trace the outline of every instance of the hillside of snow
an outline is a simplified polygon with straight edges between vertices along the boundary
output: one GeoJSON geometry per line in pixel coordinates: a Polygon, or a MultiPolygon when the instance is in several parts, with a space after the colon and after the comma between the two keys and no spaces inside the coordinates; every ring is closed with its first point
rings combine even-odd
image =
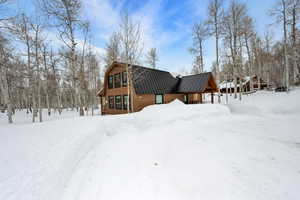
{"type": "Polygon", "coordinates": [[[5,117],[1,113],[0,132],[0,200],[110,200],[168,200],[215,200],[219,199],[238,200],[262,200],[271,199],[298,200],[300,181],[300,133],[299,129],[300,117],[300,89],[288,93],[258,92],[252,95],[244,96],[242,102],[231,98],[228,105],[209,104],[187,105],[177,101],[164,105],[149,106],[141,112],[127,115],[75,117],[71,113],[65,119],[48,121],[34,124],[25,122],[8,125],[5,117]]]}

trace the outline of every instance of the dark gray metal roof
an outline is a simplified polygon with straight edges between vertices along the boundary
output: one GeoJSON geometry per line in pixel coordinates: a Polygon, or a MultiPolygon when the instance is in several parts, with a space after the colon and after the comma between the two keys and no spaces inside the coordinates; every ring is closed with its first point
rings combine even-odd
{"type": "Polygon", "coordinates": [[[180,93],[188,93],[199,92],[203,92],[207,86],[210,76],[212,76],[211,72],[206,72],[208,73],[203,73],[195,75],[186,76],[182,77],[179,85],[177,89],[177,92],[180,93]]]}
{"type": "Polygon", "coordinates": [[[133,65],[132,67],[133,81],[136,94],[160,94],[183,93],[189,93],[200,92],[204,91],[207,84],[211,75],[211,72],[199,74],[197,75],[185,76],[181,78],[174,78],[169,72],[160,70],[143,67],[141,66],[133,65]]]}
{"type": "Polygon", "coordinates": [[[155,69],[147,68],[135,65],[132,68],[133,80],[135,91],[138,94],[165,94],[176,93],[177,83],[178,83],[178,79],[173,77],[169,72],[164,71],[155,69]]]}

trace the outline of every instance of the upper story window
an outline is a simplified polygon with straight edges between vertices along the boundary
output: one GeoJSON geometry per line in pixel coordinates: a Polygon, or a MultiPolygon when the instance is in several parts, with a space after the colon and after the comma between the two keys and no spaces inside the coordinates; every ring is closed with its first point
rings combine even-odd
{"type": "Polygon", "coordinates": [[[127,86],[127,72],[125,71],[126,72],[122,72],[122,85],[123,87],[127,86]]]}
{"type": "Polygon", "coordinates": [[[117,74],[115,74],[114,77],[114,87],[117,88],[121,87],[121,74],[119,73],[117,74]]]}
{"type": "Polygon", "coordinates": [[[114,109],[114,97],[112,96],[107,97],[109,98],[109,107],[110,109],[114,109]]]}
{"type": "Polygon", "coordinates": [[[163,104],[164,102],[163,95],[155,95],[155,104],[163,104]]]}
{"type": "Polygon", "coordinates": [[[118,109],[122,109],[122,101],[121,96],[115,96],[115,108],[118,109]]]}
{"type": "Polygon", "coordinates": [[[114,76],[112,75],[111,74],[108,78],[108,88],[110,89],[114,87],[114,76]]]}
{"type": "Polygon", "coordinates": [[[125,87],[127,86],[127,73],[126,71],[124,72],[108,76],[108,88],[110,89],[114,88],[118,88],[122,86],[125,87]]]}

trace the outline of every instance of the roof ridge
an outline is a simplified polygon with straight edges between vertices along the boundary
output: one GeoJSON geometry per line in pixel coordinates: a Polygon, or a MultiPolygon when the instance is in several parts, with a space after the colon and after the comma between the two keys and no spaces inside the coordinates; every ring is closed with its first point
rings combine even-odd
{"type": "Polygon", "coordinates": [[[146,67],[138,65],[131,65],[133,66],[143,68],[150,70],[164,72],[169,73],[171,72],[163,70],[151,68],[150,67],[146,67]]]}
{"type": "Polygon", "coordinates": [[[183,76],[181,78],[194,76],[206,74],[213,73],[211,72],[202,72],[204,73],[196,74],[195,74],[183,76]]]}
{"type": "Polygon", "coordinates": [[[133,66],[147,69],[151,70],[164,72],[172,74],[171,73],[171,72],[165,70],[157,69],[152,68],[143,66],[136,64],[129,64],[124,62],[114,61],[114,63],[128,65],[126,64],[133,66]]]}

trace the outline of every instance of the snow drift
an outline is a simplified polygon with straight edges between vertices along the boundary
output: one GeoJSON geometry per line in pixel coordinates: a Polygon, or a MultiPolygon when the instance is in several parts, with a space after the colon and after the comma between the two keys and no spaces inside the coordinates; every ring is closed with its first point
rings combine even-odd
{"type": "Polygon", "coordinates": [[[300,121],[299,89],[288,94],[260,93],[245,98],[241,103],[231,100],[230,106],[220,105],[185,105],[178,101],[165,105],[158,105],[147,107],[141,112],[127,115],[86,117],[82,118],[77,117],[37,124],[0,125],[0,200],[46,200],[103,199],[107,200],[128,199],[132,200],[139,199],[168,199],[181,200],[216,199],[245,200],[286,199],[295,200],[299,199],[300,172],[300,136],[297,127],[300,121]]]}

